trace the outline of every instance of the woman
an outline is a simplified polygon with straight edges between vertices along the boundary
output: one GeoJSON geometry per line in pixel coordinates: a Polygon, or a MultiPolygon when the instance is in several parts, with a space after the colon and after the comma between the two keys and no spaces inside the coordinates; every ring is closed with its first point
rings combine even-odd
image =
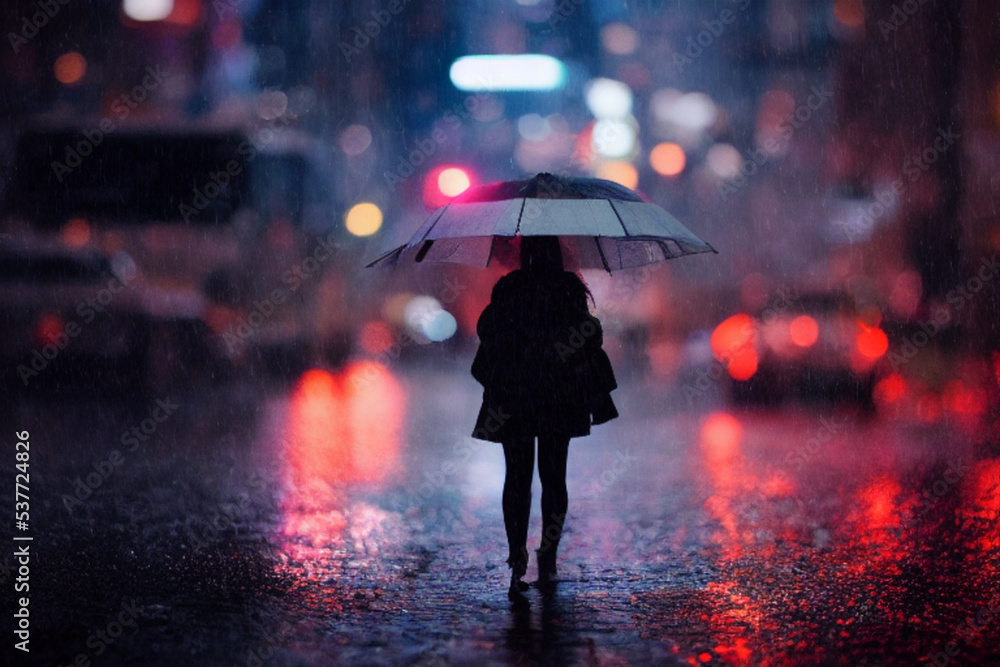
{"type": "Polygon", "coordinates": [[[609,394],[617,385],[608,359],[602,348],[601,323],[588,310],[589,289],[576,274],[564,270],[560,246],[557,237],[521,237],[521,268],[502,277],[493,288],[490,302],[478,320],[477,330],[481,343],[471,374],[484,386],[484,396],[473,437],[503,444],[506,467],[502,506],[509,549],[508,564],[512,571],[509,595],[513,599],[528,587],[522,580],[527,568],[528,554],[526,549],[536,437],[538,441],[538,464],[542,490],[541,506],[543,521],[541,546],[537,551],[540,584],[549,584],[556,575],[556,554],[567,510],[566,465],[569,438],[589,435],[591,425],[602,423],[619,416],[609,394]]]}

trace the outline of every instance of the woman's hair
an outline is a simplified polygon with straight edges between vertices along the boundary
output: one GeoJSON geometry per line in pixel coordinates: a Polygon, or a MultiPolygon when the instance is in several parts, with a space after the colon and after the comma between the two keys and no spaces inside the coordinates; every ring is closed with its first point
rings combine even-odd
{"type": "Polygon", "coordinates": [[[557,236],[522,236],[520,247],[521,268],[527,270],[564,271],[562,251],[557,236]]]}
{"type": "MultiPolygon", "coordinates": [[[[520,241],[520,254],[522,270],[537,272],[554,272],[561,273],[565,270],[563,262],[563,255],[560,243],[556,236],[521,236],[520,241]]],[[[573,283],[573,289],[579,289],[580,294],[594,304],[593,296],[586,284],[578,273],[573,273],[576,279],[573,283]]]]}

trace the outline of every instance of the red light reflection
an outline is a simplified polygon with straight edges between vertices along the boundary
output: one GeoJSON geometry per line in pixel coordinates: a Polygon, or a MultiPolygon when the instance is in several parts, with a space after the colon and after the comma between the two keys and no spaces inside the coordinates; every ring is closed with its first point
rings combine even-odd
{"type": "Polygon", "coordinates": [[[297,485],[319,482],[329,485],[357,482],[380,482],[396,472],[405,404],[403,388],[387,368],[373,361],[359,361],[350,364],[337,375],[324,370],[309,370],[302,376],[291,398],[288,459],[297,485]]]}
{"type": "Polygon", "coordinates": [[[987,551],[994,551],[1000,548],[1000,459],[991,459],[977,462],[969,473],[969,483],[965,490],[963,507],[959,512],[971,533],[977,536],[972,540],[972,546],[987,551]]]}
{"type": "Polygon", "coordinates": [[[847,522],[853,534],[855,547],[867,554],[866,559],[858,561],[850,566],[851,571],[862,576],[875,565],[884,572],[898,574],[899,569],[898,563],[907,555],[900,533],[904,508],[901,503],[902,488],[897,478],[890,474],[883,474],[861,488],[857,493],[853,504],[856,509],[851,512],[847,522]]]}
{"type": "Polygon", "coordinates": [[[284,534],[305,536],[315,545],[326,544],[338,538],[345,524],[341,510],[344,490],[348,484],[385,482],[399,472],[399,451],[405,412],[405,396],[402,386],[386,367],[371,361],[359,361],[350,364],[337,374],[322,370],[309,370],[301,377],[290,399],[285,456],[287,466],[284,534]]]}

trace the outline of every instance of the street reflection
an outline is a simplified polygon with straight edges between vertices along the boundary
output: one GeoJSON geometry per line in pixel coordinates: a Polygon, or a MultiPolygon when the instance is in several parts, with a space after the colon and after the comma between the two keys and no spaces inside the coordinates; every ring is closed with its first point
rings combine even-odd
{"type": "MultiPolygon", "coordinates": [[[[997,575],[996,555],[1000,540],[1000,459],[983,457],[975,445],[949,452],[920,454],[912,439],[897,441],[880,427],[836,426],[835,435],[816,449],[790,440],[787,426],[776,430],[775,416],[759,412],[738,416],[722,411],[709,414],[698,424],[695,469],[704,476],[703,507],[708,539],[716,546],[711,578],[699,589],[659,589],[649,595],[663,601],[685,594],[684,617],[702,619],[703,633],[686,637],[666,618],[653,625],[678,644],[680,657],[689,664],[797,664],[795,655],[815,655],[818,646],[881,640],[892,642],[893,650],[905,655],[914,642],[907,628],[924,627],[947,643],[950,629],[935,628],[923,600],[929,596],[973,613],[989,602],[997,575]],[[947,584],[945,553],[952,553],[965,574],[947,584]],[[943,580],[911,581],[914,571],[939,572],[943,580]],[[815,600],[802,596],[808,591],[825,591],[815,600]],[[784,636],[785,646],[774,646],[771,637],[784,636]],[[776,596],[766,592],[776,586],[785,592],[776,596]],[[823,509],[815,501],[827,494],[823,509]]],[[[798,437],[816,432],[816,421],[801,423],[798,437]]],[[[961,405],[955,386],[946,404],[961,405]]],[[[927,654],[914,648],[914,661],[927,654]]],[[[842,416],[826,423],[844,424],[842,416]]]]}
{"type": "Polygon", "coordinates": [[[1000,459],[986,459],[975,464],[969,474],[969,483],[965,490],[964,501],[960,511],[960,517],[970,533],[970,540],[972,548],[995,553],[1000,547],[1000,459]]]}
{"type": "Polygon", "coordinates": [[[742,449],[745,433],[744,425],[734,416],[723,411],[709,414],[702,422],[699,438],[704,467],[710,483],[711,494],[705,504],[705,508],[724,530],[714,532],[713,540],[719,548],[719,565],[723,575],[720,581],[709,582],[705,588],[706,620],[710,628],[709,650],[701,650],[704,646],[696,646],[694,653],[685,658],[689,665],[708,664],[717,659],[729,664],[747,664],[754,652],[748,647],[748,631],[759,633],[766,618],[759,603],[747,595],[737,578],[727,576],[737,573],[734,567],[755,545],[754,529],[739,517],[735,508],[749,496],[760,494],[763,490],[758,477],[749,470],[742,449]]]}
{"type": "Polygon", "coordinates": [[[908,555],[900,536],[905,527],[902,522],[900,501],[903,494],[901,485],[895,475],[884,474],[863,485],[852,498],[850,506],[856,509],[848,513],[846,524],[845,548],[851,552],[865,554],[865,558],[850,561],[849,569],[853,575],[863,577],[873,569],[884,574],[899,575],[899,562],[908,555]]]}
{"type": "Polygon", "coordinates": [[[345,561],[349,556],[354,566],[372,562],[379,555],[379,541],[389,517],[387,512],[352,498],[352,490],[386,485],[401,475],[400,454],[407,400],[402,385],[387,367],[371,361],[353,361],[337,372],[314,368],[301,375],[289,399],[282,453],[284,486],[281,510],[279,573],[293,575],[294,587],[306,607],[320,614],[343,608],[338,589],[314,586],[338,581],[345,573],[345,561]]]}

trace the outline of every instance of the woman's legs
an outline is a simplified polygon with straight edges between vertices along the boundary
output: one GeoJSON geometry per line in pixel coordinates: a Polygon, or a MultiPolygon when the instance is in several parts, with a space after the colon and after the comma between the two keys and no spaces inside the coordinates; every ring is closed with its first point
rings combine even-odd
{"type": "Polygon", "coordinates": [[[568,496],[566,482],[566,475],[569,437],[544,437],[539,437],[538,467],[542,488],[542,516],[543,520],[541,546],[538,552],[538,559],[540,574],[542,578],[555,573],[555,564],[557,548],[561,537],[568,506],[568,496]]]}
{"type": "Polygon", "coordinates": [[[535,454],[534,437],[520,437],[503,443],[506,468],[502,504],[509,551],[508,564],[522,575],[528,561],[526,543],[531,504],[531,489],[535,454]]]}

